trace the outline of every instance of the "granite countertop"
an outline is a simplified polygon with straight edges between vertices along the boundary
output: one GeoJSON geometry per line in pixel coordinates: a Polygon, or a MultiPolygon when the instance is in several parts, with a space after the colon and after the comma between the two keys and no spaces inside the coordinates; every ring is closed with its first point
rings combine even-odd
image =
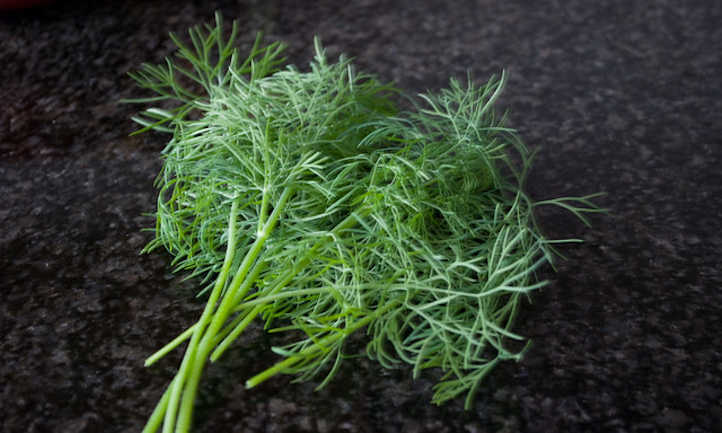
{"type": "Polygon", "coordinates": [[[344,52],[356,58],[357,66],[412,93],[445,86],[450,76],[464,78],[468,70],[480,82],[505,68],[511,76],[499,107],[510,110],[510,123],[537,154],[527,190],[537,199],[606,191],[599,203],[612,214],[593,217],[591,229],[559,211],[541,208],[537,219],[549,238],[580,237],[585,243],[561,247],[566,258],[541,274],[552,282],[525,304],[515,330],[534,341],[522,362],[501,364],[486,380],[470,412],[457,400],[439,408],[430,404],[432,377],[413,381],[409,369],[388,371],[363,358],[347,362],[329,387],[314,393],[314,383],[294,384],[282,377],[247,392],[243,380],[275,359],[260,328],[253,328],[224,359],[207,370],[197,407],[196,432],[720,432],[722,416],[722,269],[718,261],[722,248],[722,29],[722,6],[715,1],[552,1],[533,6],[527,1],[384,1],[333,2],[161,0],[157,1],[57,2],[27,10],[0,13],[0,212],[0,411],[1,432],[139,432],[178,364],[179,353],[145,369],[142,360],[198,318],[204,302],[193,297],[195,284],[169,272],[169,256],[161,252],[138,255],[152,234],[141,229],[151,226],[156,193],[153,184],[165,135],[131,136],[133,107],[116,103],[121,98],[142,95],[126,74],[143,62],[158,62],[173,51],[167,32],[184,33],[189,26],[212,20],[215,9],[241,22],[240,46],[248,48],[257,30],[289,44],[289,61],[302,66],[310,60],[313,35],[320,34],[331,56],[344,52]]]}

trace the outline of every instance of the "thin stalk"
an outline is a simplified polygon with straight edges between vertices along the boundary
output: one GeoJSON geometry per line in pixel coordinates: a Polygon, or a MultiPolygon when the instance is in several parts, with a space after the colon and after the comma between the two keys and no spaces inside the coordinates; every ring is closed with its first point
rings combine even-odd
{"type": "MultiPolygon", "coordinates": [[[[153,364],[163,357],[193,335],[198,323],[194,323],[183,332],[170,342],[147,358],[144,365],[147,367],[153,364]]],[[[249,285],[256,281],[257,278],[266,267],[268,263],[261,261],[256,264],[251,272],[247,277],[244,284],[234,298],[233,305],[237,305],[242,299],[239,295],[243,294],[245,285],[249,285]]],[[[218,333],[216,340],[216,344],[224,339],[245,315],[242,314],[218,333]]],[[[210,360],[215,361],[214,356],[210,360]]]]}
{"type": "MultiPolygon", "coordinates": [[[[247,291],[251,284],[242,284],[262,250],[266,241],[275,227],[286,204],[293,193],[293,187],[286,187],[282,193],[278,202],[263,228],[259,232],[255,242],[244,258],[233,280],[232,285],[221,301],[216,311],[212,316],[210,324],[204,333],[200,342],[197,346],[195,358],[189,368],[191,368],[184,387],[178,415],[178,433],[184,433],[189,431],[191,426],[193,407],[203,369],[210,353],[215,345],[215,337],[225,321],[232,312],[232,301],[237,297],[235,292],[239,289],[247,291]]],[[[217,299],[209,300],[209,305],[215,305],[217,299]]]]}
{"type": "Polygon", "coordinates": [[[164,393],[153,412],[149,418],[142,432],[143,433],[155,433],[160,426],[163,421],[163,417],[167,407],[171,391],[172,384],[176,380],[174,379],[164,393]]]}
{"type": "Polygon", "coordinates": [[[178,372],[170,387],[171,391],[164,418],[163,433],[172,433],[175,423],[176,414],[181,393],[188,369],[194,362],[195,355],[197,347],[201,338],[201,334],[211,318],[215,304],[227,280],[228,276],[235,252],[236,230],[236,222],[238,210],[238,201],[233,201],[231,208],[228,229],[228,242],[223,266],[208,301],[193,333],[182,362],[178,372]]]}
{"type": "MultiPolygon", "coordinates": [[[[260,296],[265,298],[276,294],[290,283],[296,275],[304,269],[316,256],[316,252],[342,231],[354,227],[358,222],[362,215],[368,213],[368,210],[361,210],[360,213],[353,213],[347,217],[331,230],[330,235],[321,240],[317,241],[296,264],[293,268],[280,277],[274,285],[260,296]]],[[[257,315],[261,313],[269,301],[268,300],[256,306],[248,313],[217,347],[211,356],[211,360],[216,360],[243,331],[257,315]]],[[[239,311],[238,306],[235,311],[239,311]]]]}
{"type": "Polygon", "coordinates": [[[146,367],[150,366],[175,348],[183,342],[192,336],[194,332],[197,327],[198,323],[195,323],[174,339],[159,350],[154,353],[146,359],[144,364],[146,367]]]}
{"type": "Polygon", "coordinates": [[[359,320],[354,324],[339,331],[323,338],[313,345],[306,348],[297,354],[288,357],[254,376],[246,381],[246,389],[252,388],[266,380],[288,369],[298,362],[315,354],[334,342],[346,337],[361,328],[367,325],[371,322],[399,304],[399,301],[392,301],[379,308],[369,315],[359,320]]]}

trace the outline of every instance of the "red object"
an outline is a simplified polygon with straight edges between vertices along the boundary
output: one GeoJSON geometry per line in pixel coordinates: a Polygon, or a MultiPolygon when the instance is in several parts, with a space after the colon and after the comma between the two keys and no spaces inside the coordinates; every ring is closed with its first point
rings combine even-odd
{"type": "Polygon", "coordinates": [[[27,8],[43,4],[51,3],[51,0],[0,0],[0,9],[20,9],[27,8]]]}

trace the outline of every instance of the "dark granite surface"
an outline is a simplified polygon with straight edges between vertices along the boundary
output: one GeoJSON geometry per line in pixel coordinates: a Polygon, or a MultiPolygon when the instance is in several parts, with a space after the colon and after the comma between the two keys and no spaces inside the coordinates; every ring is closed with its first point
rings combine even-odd
{"type": "Polygon", "coordinates": [[[525,306],[517,330],[535,341],[522,363],[501,365],[487,380],[472,411],[464,412],[460,401],[439,408],[429,404],[432,380],[411,381],[409,370],[386,371],[368,360],[349,361],[329,388],[314,393],[314,383],[292,384],[284,377],[247,392],[242,381],[274,360],[258,328],[250,331],[226,358],[207,370],[197,409],[197,432],[720,432],[722,415],[722,268],[722,170],[722,9],[715,1],[432,1],[289,2],[285,1],[158,1],[59,2],[43,8],[0,15],[0,289],[0,432],[138,432],[177,366],[178,354],[146,370],[142,360],[197,318],[203,302],[193,298],[194,285],[170,274],[166,254],[137,255],[151,234],[139,231],[153,222],[142,213],[153,210],[155,193],[152,182],[159,167],[158,152],[167,136],[129,137],[133,107],[116,104],[119,98],[140,95],[125,74],[144,61],[157,62],[172,51],[166,32],[184,32],[188,26],[211,20],[215,9],[241,21],[241,44],[247,47],[258,28],[290,45],[289,58],[300,66],[308,62],[313,34],[320,34],[332,55],[343,51],[357,58],[357,65],[413,93],[446,85],[449,76],[463,77],[468,69],[481,82],[506,67],[511,77],[501,102],[529,146],[539,151],[528,189],[536,199],[607,191],[601,203],[613,214],[594,218],[591,230],[558,211],[540,211],[539,220],[549,237],[579,236],[587,242],[562,249],[568,258],[543,274],[553,282],[525,306]]]}

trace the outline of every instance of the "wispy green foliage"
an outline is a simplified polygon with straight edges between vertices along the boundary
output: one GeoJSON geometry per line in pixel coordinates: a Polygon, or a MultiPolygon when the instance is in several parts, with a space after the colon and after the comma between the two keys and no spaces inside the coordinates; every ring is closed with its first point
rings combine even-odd
{"type": "MultiPolygon", "coordinates": [[[[467,409],[483,377],[501,360],[520,358],[521,352],[509,349],[508,340],[524,340],[511,329],[523,296],[546,283],[535,280],[535,271],[551,259],[550,242],[542,237],[532,221],[533,204],[520,188],[529,163],[527,148],[492,109],[505,83],[505,74],[480,86],[452,81],[449,90],[421,96],[418,112],[398,113],[392,100],[396,90],[354,70],[348,58],[329,64],[319,41],[315,40],[315,57],[307,73],[282,64],[280,43],[263,46],[259,37],[246,60],[240,64],[232,42],[223,38],[219,16],[216,25],[190,30],[191,48],[176,39],[179,59],[160,66],[145,65],[132,78],[158,96],[129,102],[177,101],[176,108],[149,108],[134,119],[145,128],[172,132],[172,138],[163,152],[164,164],[159,176],[156,236],[146,250],[163,247],[173,254],[175,268],[206,278],[208,302],[199,321],[152,357],[148,365],[188,339],[185,355],[177,374],[149,421],[145,431],[188,432],[199,381],[207,360],[216,360],[255,318],[263,319],[267,331],[292,333],[296,342],[273,349],[283,359],[246,381],[249,388],[279,373],[295,374],[300,381],[321,377],[320,386],[328,383],[345,357],[344,343],[356,330],[367,332],[366,354],[388,367],[408,364],[415,377],[428,368],[438,368],[444,373],[432,399],[437,405],[465,392],[467,409]],[[521,165],[512,163],[512,152],[521,157],[521,165]]],[[[587,198],[545,202],[561,205],[575,213],[599,211],[587,198]]]]}

